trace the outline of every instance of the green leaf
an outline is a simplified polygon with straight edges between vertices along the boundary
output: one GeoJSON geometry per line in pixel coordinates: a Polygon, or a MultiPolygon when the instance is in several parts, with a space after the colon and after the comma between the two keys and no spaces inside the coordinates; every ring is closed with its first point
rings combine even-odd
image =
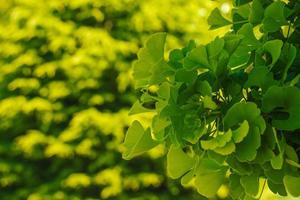
{"type": "Polygon", "coordinates": [[[134,121],[128,130],[126,134],[126,136],[124,142],[125,151],[123,153],[123,159],[124,159],[128,160],[145,152],[146,152],[159,144],[158,143],[152,139],[150,129],[148,129],[145,131],[141,124],[137,121],[134,121]]]}
{"type": "Polygon", "coordinates": [[[297,163],[299,162],[299,159],[296,151],[292,146],[288,145],[286,145],[285,148],[285,153],[287,157],[288,158],[297,163]]]}
{"type": "Polygon", "coordinates": [[[271,65],[273,65],[277,62],[279,58],[281,53],[281,49],[283,45],[283,44],[282,40],[272,40],[267,42],[263,45],[263,49],[266,53],[267,52],[271,55],[272,59],[272,61],[271,65]]]}
{"type": "Polygon", "coordinates": [[[160,115],[155,115],[152,120],[152,124],[151,128],[152,128],[154,140],[155,139],[159,141],[163,141],[165,138],[165,128],[166,128],[171,125],[171,121],[167,118],[163,117],[158,116],[160,115]]]}
{"type": "Polygon", "coordinates": [[[247,64],[251,56],[251,51],[255,50],[256,49],[260,46],[260,42],[258,41],[254,35],[253,31],[253,27],[251,24],[247,23],[248,24],[245,24],[239,29],[238,34],[239,35],[243,38],[242,39],[238,46],[231,56],[228,65],[231,69],[232,68],[239,66],[243,66],[243,65],[247,64]]]}
{"type": "Polygon", "coordinates": [[[215,110],[217,107],[216,103],[213,101],[211,96],[204,96],[203,99],[202,98],[204,108],[211,109],[211,110],[215,110]]]}
{"type": "Polygon", "coordinates": [[[207,55],[206,47],[201,45],[195,48],[190,52],[187,55],[184,59],[183,64],[184,68],[191,70],[197,68],[208,68],[209,66],[207,55]]]}
{"type": "Polygon", "coordinates": [[[259,164],[262,165],[265,163],[270,161],[275,155],[273,151],[268,147],[264,144],[262,144],[262,146],[258,149],[256,158],[255,158],[254,162],[259,164]]]}
{"type": "Polygon", "coordinates": [[[232,29],[235,31],[239,30],[245,23],[248,23],[248,18],[250,14],[250,9],[249,5],[244,5],[232,9],[231,14],[232,12],[232,22],[233,24],[232,29]]]}
{"type": "Polygon", "coordinates": [[[165,100],[169,100],[170,96],[170,87],[169,83],[165,82],[161,84],[157,92],[157,95],[165,100]]]}
{"type": "Polygon", "coordinates": [[[264,92],[270,87],[274,85],[278,85],[278,81],[275,81],[273,77],[273,73],[269,71],[268,67],[264,66],[255,66],[251,71],[248,76],[248,79],[244,86],[247,87],[251,87],[256,86],[261,88],[264,92]]]}
{"type": "Polygon", "coordinates": [[[283,72],[283,74],[281,80],[284,81],[285,81],[286,78],[288,73],[289,68],[291,67],[296,57],[297,53],[297,49],[294,45],[286,43],[285,43],[283,47],[281,57],[280,59],[285,66],[283,72]]]}
{"type": "Polygon", "coordinates": [[[275,32],[279,30],[281,26],[288,24],[284,15],[284,10],[285,4],[281,1],[276,1],[274,2],[266,8],[264,15],[263,24],[263,28],[265,32],[275,32]]]}
{"type": "Polygon", "coordinates": [[[222,51],[224,47],[225,44],[224,39],[220,38],[217,37],[216,39],[207,45],[207,52],[209,60],[217,58],[222,51]]]}
{"type": "Polygon", "coordinates": [[[297,177],[286,175],[283,180],[284,184],[285,187],[288,193],[294,197],[299,197],[300,195],[300,189],[299,191],[300,185],[300,177],[297,177]]]}
{"type": "Polygon", "coordinates": [[[221,14],[220,10],[217,8],[215,8],[211,13],[207,20],[209,25],[210,25],[210,29],[216,29],[224,26],[232,24],[231,23],[231,22],[223,17],[221,14]]]}
{"type": "Polygon", "coordinates": [[[209,140],[202,140],[200,141],[201,145],[202,148],[206,150],[213,150],[219,147],[224,147],[227,143],[231,141],[232,135],[231,129],[230,131],[229,129],[226,133],[220,134],[216,136],[216,137],[209,140]]]}
{"type": "Polygon", "coordinates": [[[269,180],[270,180],[275,184],[282,184],[283,182],[283,178],[285,174],[285,173],[284,169],[276,170],[273,168],[272,167],[270,164],[266,164],[264,171],[265,174],[268,179],[269,180]]]}
{"type": "Polygon", "coordinates": [[[189,84],[194,82],[196,80],[197,76],[197,71],[195,70],[191,70],[189,71],[185,69],[180,69],[176,72],[175,77],[175,81],[180,82],[189,83],[189,84]]]}
{"type": "Polygon", "coordinates": [[[272,116],[272,125],[279,129],[284,130],[294,130],[300,128],[300,90],[295,87],[285,87],[273,86],[269,88],[263,97],[262,102],[262,111],[268,113],[272,116]],[[283,118],[280,116],[276,118],[275,111],[280,114],[286,115],[288,116],[283,118]]]}
{"type": "Polygon", "coordinates": [[[229,109],[224,117],[224,123],[225,129],[228,129],[243,122],[245,121],[243,120],[247,120],[250,125],[260,116],[260,110],[258,109],[256,104],[252,102],[239,102],[235,104],[229,109]]]}
{"type": "Polygon", "coordinates": [[[261,2],[261,0],[253,0],[252,4],[249,18],[249,22],[255,25],[256,25],[262,22],[262,21],[264,17],[264,11],[265,11],[261,2]]]}
{"type": "Polygon", "coordinates": [[[229,142],[222,147],[218,147],[212,150],[215,152],[221,155],[229,155],[233,153],[236,149],[236,148],[235,144],[231,141],[229,142]]]}
{"type": "Polygon", "coordinates": [[[231,174],[229,178],[229,182],[230,194],[233,198],[234,199],[242,199],[242,198],[244,195],[244,190],[240,183],[240,176],[236,174],[231,174]]]}
{"type": "Polygon", "coordinates": [[[278,184],[271,182],[273,181],[268,180],[268,186],[271,191],[276,194],[277,193],[282,196],[287,196],[287,193],[285,187],[283,183],[282,184],[278,184]]]}
{"type": "Polygon", "coordinates": [[[180,178],[182,176],[187,172],[193,168],[195,164],[195,159],[187,155],[181,148],[182,147],[176,147],[173,145],[172,144],[167,155],[167,172],[170,177],[174,179],[180,178]]]}
{"type": "Polygon", "coordinates": [[[244,36],[242,41],[241,45],[245,46],[246,50],[247,48],[249,52],[250,51],[254,50],[260,46],[261,44],[257,39],[254,34],[253,29],[253,25],[249,23],[246,24],[245,23],[237,33],[242,36],[244,36]]]}
{"type": "Polygon", "coordinates": [[[144,48],[140,49],[138,56],[138,60],[134,62],[133,67],[133,76],[136,82],[136,88],[145,87],[150,84],[150,85],[159,83],[163,81],[172,71],[172,70],[164,60],[164,48],[166,37],[166,33],[156,33],[150,37],[146,42],[144,48]]]}
{"type": "Polygon", "coordinates": [[[273,168],[278,170],[282,168],[284,159],[283,157],[283,153],[282,155],[281,153],[277,155],[271,159],[271,164],[273,168]]]}
{"type": "Polygon", "coordinates": [[[204,124],[203,122],[199,128],[198,127],[193,130],[191,130],[187,133],[183,135],[183,139],[191,143],[192,144],[196,144],[203,135],[206,134],[207,130],[205,122],[204,124]]]}
{"type": "Polygon", "coordinates": [[[153,112],[153,110],[145,108],[145,106],[144,108],[138,99],[133,105],[130,110],[128,114],[131,115],[143,113],[149,112],[153,112]]]}
{"type": "Polygon", "coordinates": [[[249,131],[249,123],[245,120],[241,123],[240,127],[234,130],[232,130],[233,138],[233,139],[235,143],[239,143],[243,141],[243,140],[247,135],[249,131]]]}
{"type": "Polygon", "coordinates": [[[230,55],[234,52],[239,45],[241,41],[243,38],[243,36],[242,35],[228,34],[224,36],[225,45],[224,46],[226,50],[229,54],[230,55]]]}
{"type": "Polygon", "coordinates": [[[220,187],[224,182],[227,169],[227,167],[220,166],[220,165],[213,161],[207,158],[205,158],[201,160],[196,172],[195,185],[197,189],[198,192],[202,195],[208,198],[211,198],[215,196],[217,192],[220,187]]]}
{"type": "Polygon", "coordinates": [[[213,160],[219,164],[222,165],[224,162],[226,158],[226,157],[217,153],[212,150],[208,150],[207,152],[208,158],[213,160]]]}
{"type": "Polygon", "coordinates": [[[238,161],[236,157],[237,156],[231,155],[233,156],[228,156],[226,160],[227,163],[234,172],[236,172],[241,175],[249,175],[253,173],[252,167],[250,163],[245,163],[245,162],[243,163],[238,161]]]}
{"type": "Polygon", "coordinates": [[[184,175],[181,179],[181,184],[184,186],[188,186],[189,184],[193,179],[195,175],[194,170],[192,170],[190,171],[184,175]]]}
{"type": "Polygon", "coordinates": [[[233,2],[235,7],[236,6],[240,6],[248,3],[252,1],[250,0],[235,0],[233,2]]]}
{"type": "Polygon", "coordinates": [[[241,143],[236,144],[236,155],[239,161],[243,162],[247,161],[251,161],[254,160],[257,154],[257,151],[261,144],[261,140],[260,133],[259,129],[256,127],[251,127],[248,134],[245,138],[241,143]]]}
{"type": "Polygon", "coordinates": [[[195,84],[196,90],[198,92],[203,96],[211,96],[212,94],[212,89],[209,83],[207,82],[209,81],[203,80],[205,81],[197,80],[195,84]]]}
{"type": "Polygon", "coordinates": [[[240,182],[246,193],[251,196],[254,197],[258,194],[259,190],[259,177],[257,175],[253,174],[253,175],[246,176],[242,176],[240,180],[240,182]]]}

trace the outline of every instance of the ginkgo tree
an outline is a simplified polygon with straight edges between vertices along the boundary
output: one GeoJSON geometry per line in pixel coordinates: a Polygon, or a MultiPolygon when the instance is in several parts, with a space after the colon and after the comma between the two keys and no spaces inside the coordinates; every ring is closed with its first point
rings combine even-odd
{"type": "Polygon", "coordinates": [[[140,91],[140,98],[133,106],[129,114],[149,112],[153,113],[152,121],[149,127],[144,127],[137,121],[133,122],[127,133],[124,144],[126,150],[123,155],[123,159],[131,159],[149,150],[159,144],[164,144],[168,150],[166,157],[168,175],[172,178],[176,179],[180,178],[182,185],[193,184],[199,193],[208,198],[213,198],[223,184],[229,184],[230,194],[233,199],[253,199],[260,198],[264,187],[267,184],[271,191],[283,196],[289,195],[300,197],[300,166],[299,162],[300,140],[300,91],[299,87],[300,57],[299,51],[300,39],[300,2],[296,0],[285,1],[261,0],[235,0],[230,19],[225,18],[217,8],[213,11],[208,19],[211,29],[227,26],[231,26],[230,31],[222,37],[218,37],[206,45],[197,45],[192,41],[185,47],[181,49],[175,49],[170,52],[167,60],[164,55],[164,46],[166,38],[166,33],[156,33],[148,39],[138,55],[138,59],[133,66],[133,75],[136,85],[136,89],[140,91]]]}

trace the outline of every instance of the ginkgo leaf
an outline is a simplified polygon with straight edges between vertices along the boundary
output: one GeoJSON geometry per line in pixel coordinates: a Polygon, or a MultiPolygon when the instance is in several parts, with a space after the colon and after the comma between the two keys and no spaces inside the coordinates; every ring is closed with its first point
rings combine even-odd
{"type": "Polygon", "coordinates": [[[271,159],[271,164],[274,169],[280,169],[282,168],[284,159],[282,154],[281,153],[275,156],[271,159]]]}
{"type": "Polygon", "coordinates": [[[239,45],[241,41],[244,37],[243,35],[242,35],[229,34],[224,36],[225,44],[224,46],[227,51],[228,51],[229,55],[230,55],[236,50],[239,45]]]}
{"type": "Polygon", "coordinates": [[[273,181],[268,180],[268,186],[271,191],[275,194],[278,194],[282,196],[287,196],[287,192],[283,183],[282,184],[278,184],[271,182],[273,181]]]}
{"type": "Polygon", "coordinates": [[[285,87],[273,86],[269,88],[263,97],[262,102],[262,109],[264,112],[271,113],[272,121],[272,125],[279,129],[284,130],[294,130],[300,128],[300,90],[295,87],[285,87]],[[283,117],[276,117],[275,112],[277,108],[278,113],[288,117],[281,118],[283,117]]]}
{"type": "Polygon", "coordinates": [[[287,157],[288,158],[297,163],[299,162],[299,158],[297,154],[297,152],[292,146],[288,145],[286,145],[285,148],[285,153],[287,157]]]}
{"type": "Polygon", "coordinates": [[[183,135],[183,139],[191,143],[192,144],[196,144],[199,140],[207,131],[206,124],[202,123],[200,127],[195,129],[196,130],[192,130],[187,133],[183,135]]]}
{"type": "Polygon", "coordinates": [[[233,2],[235,6],[240,6],[250,2],[252,0],[234,0],[233,2]]]}
{"type": "Polygon", "coordinates": [[[250,127],[249,132],[242,142],[237,144],[236,145],[236,150],[237,148],[236,155],[239,161],[243,162],[247,161],[251,161],[254,160],[257,154],[257,151],[261,144],[261,138],[259,129],[256,127],[250,127]]]}
{"type": "Polygon", "coordinates": [[[282,78],[281,78],[284,82],[287,77],[288,71],[289,69],[292,65],[297,55],[297,49],[294,45],[286,43],[283,45],[281,57],[280,59],[285,65],[283,72],[282,78]]]}
{"type": "Polygon", "coordinates": [[[209,67],[209,65],[207,55],[207,51],[205,47],[201,45],[195,48],[190,52],[188,54],[184,59],[184,60],[183,64],[184,68],[189,69],[202,68],[200,67],[205,68],[209,67]]]}
{"type": "Polygon", "coordinates": [[[263,30],[266,32],[274,32],[280,29],[280,27],[286,24],[287,24],[287,22],[284,14],[284,10],[285,4],[281,1],[275,1],[265,9],[263,22],[263,30]]]}
{"type": "Polygon", "coordinates": [[[236,172],[241,175],[249,175],[253,173],[253,169],[251,165],[249,163],[245,162],[241,162],[237,159],[235,155],[231,155],[226,158],[226,162],[234,172],[236,172]]]}
{"type": "Polygon", "coordinates": [[[234,130],[232,130],[233,139],[235,143],[239,143],[247,136],[249,129],[249,122],[248,124],[247,120],[244,120],[239,127],[240,128],[238,128],[234,130]]]}
{"type": "Polygon", "coordinates": [[[142,126],[138,121],[134,121],[127,131],[125,139],[123,144],[125,148],[125,150],[123,153],[123,158],[127,160],[131,159],[136,156],[148,151],[149,150],[158,145],[158,142],[157,142],[152,139],[150,129],[145,130],[142,126]]]}
{"type": "Polygon", "coordinates": [[[256,38],[253,32],[253,27],[250,23],[246,23],[238,30],[238,34],[241,38],[242,37],[241,41],[231,56],[228,65],[231,69],[232,68],[245,65],[249,60],[251,56],[251,51],[252,51],[256,49],[261,45],[260,43],[256,38]]]}
{"type": "Polygon", "coordinates": [[[299,197],[300,195],[300,189],[299,191],[300,185],[300,177],[296,177],[288,175],[286,175],[283,180],[284,184],[285,187],[288,193],[294,197],[299,197]]]}
{"type": "Polygon", "coordinates": [[[261,88],[264,92],[270,87],[274,85],[278,85],[278,81],[275,81],[273,77],[273,73],[269,70],[267,66],[255,66],[251,72],[249,73],[247,82],[245,83],[245,87],[250,87],[257,86],[261,88]]]}
{"type": "Polygon", "coordinates": [[[216,29],[221,27],[226,26],[231,24],[231,22],[223,17],[221,14],[220,10],[217,8],[215,8],[211,13],[207,20],[209,25],[210,25],[210,29],[216,29]]]}
{"type": "Polygon", "coordinates": [[[229,142],[222,147],[218,147],[212,150],[215,152],[221,155],[227,155],[231,154],[236,150],[236,146],[235,146],[234,142],[231,141],[229,142]]]}
{"type": "Polygon", "coordinates": [[[201,145],[202,148],[208,150],[213,150],[218,147],[224,147],[227,143],[231,141],[232,137],[232,133],[230,129],[229,131],[225,132],[227,133],[217,135],[216,137],[209,140],[202,140],[200,141],[201,145]]]}
{"type": "Polygon", "coordinates": [[[160,85],[158,90],[157,93],[159,97],[164,98],[164,100],[169,100],[170,96],[170,91],[171,93],[170,89],[170,85],[166,82],[165,82],[160,85]]]}
{"type": "Polygon", "coordinates": [[[213,101],[211,96],[204,96],[203,99],[202,98],[204,108],[211,109],[211,110],[215,110],[217,108],[217,104],[213,101]]]}
{"type": "Polygon", "coordinates": [[[209,60],[216,58],[217,58],[222,51],[224,47],[225,43],[223,38],[218,38],[217,36],[217,38],[207,45],[207,52],[209,60]]]}
{"type": "Polygon", "coordinates": [[[240,183],[240,176],[236,174],[231,174],[229,177],[229,182],[230,194],[232,198],[233,196],[233,199],[242,199],[242,196],[244,196],[244,192],[245,193],[243,188],[240,183]]]}
{"type": "Polygon", "coordinates": [[[204,80],[206,81],[197,80],[195,85],[196,89],[196,91],[200,93],[203,96],[211,96],[212,94],[212,89],[209,83],[207,82],[209,81],[204,80]]]}
{"type": "Polygon", "coordinates": [[[254,197],[258,194],[259,190],[259,177],[257,175],[253,174],[253,175],[246,176],[242,176],[240,180],[240,182],[246,193],[251,196],[254,197]]]}
{"type": "Polygon", "coordinates": [[[196,80],[197,76],[197,71],[195,70],[188,70],[184,69],[180,69],[176,71],[175,77],[175,81],[180,82],[188,83],[192,83],[196,80]]]}
{"type": "Polygon", "coordinates": [[[226,174],[228,168],[220,165],[213,161],[207,158],[205,158],[201,160],[196,172],[195,182],[195,186],[200,194],[208,198],[211,198],[215,196],[218,190],[224,182],[226,174]]]}
{"type": "Polygon", "coordinates": [[[143,107],[139,100],[137,100],[133,105],[130,110],[128,114],[131,115],[143,113],[149,112],[153,112],[153,110],[143,107]]]}
{"type": "Polygon", "coordinates": [[[163,117],[158,116],[160,115],[155,115],[152,120],[152,125],[151,127],[153,132],[153,136],[155,140],[159,141],[163,141],[165,138],[165,128],[166,128],[171,125],[171,121],[167,118],[163,117]]]}
{"type": "Polygon", "coordinates": [[[188,186],[191,181],[192,181],[195,176],[195,174],[194,170],[192,170],[190,171],[184,175],[181,179],[181,181],[180,181],[183,186],[188,186]]]}
{"type": "Polygon", "coordinates": [[[225,129],[228,129],[243,122],[245,120],[247,120],[250,125],[255,121],[260,114],[260,110],[258,109],[256,104],[252,102],[240,102],[235,104],[229,109],[224,117],[224,123],[225,129]]]}
{"type": "Polygon", "coordinates": [[[263,49],[266,53],[267,52],[271,55],[272,59],[272,61],[271,65],[274,65],[277,61],[279,58],[281,53],[281,49],[283,45],[283,42],[280,40],[272,40],[267,42],[263,45],[263,49]]]}
{"type": "Polygon", "coordinates": [[[249,22],[255,25],[256,25],[262,22],[264,15],[264,10],[263,6],[261,2],[261,0],[253,0],[251,7],[250,15],[249,18],[249,22]]]}
{"type": "Polygon", "coordinates": [[[133,76],[135,80],[136,88],[144,87],[150,84],[156,84],[162,82],[166,77],[168,75],[173,71],[164,60],[164,48],[166,37],[166,33],[157,33],[149,37],[145,44],[144,48],[140,49],[138,56],[138,60],[134,62],[133,67],[133,76]]]}
{"type": "Polygon", "coordinates": [[[167,172],[170,177],[174,179],[180,178],[182,176],[187,172],[193,168],[195,164],[195,159],[186,154],[181,148],[182,147],[177,147],[173,145],[172,144],[167,155],[167,172]]]}

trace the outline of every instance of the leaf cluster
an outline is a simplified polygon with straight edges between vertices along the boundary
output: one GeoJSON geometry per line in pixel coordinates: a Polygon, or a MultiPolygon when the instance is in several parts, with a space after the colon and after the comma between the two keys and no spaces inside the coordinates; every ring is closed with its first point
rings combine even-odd
{"type": "Polygon", "coordinates": [[[299,159],[300,142],[299,138],[300,122],[300,111],[299,66],[300,60],[299,47],[300,21],[299,17],[300,9],[300,1],[276,1],[266,0],[241,1],[235,0],[231,19],[225,18],[217,8],[213,11],[208,19],[211,29],[227,26],[231,26],[231,30],[223,37],[218,37],[206,45],[197,45],[192,40],[185,48],[171,50],[168,60],[164,56],[164,46],[166,38],[166,33],[157,33],[150,37],[138,54],[138,59],[133,66],[133,76],[136,83],[136,87],[141,93],[139,100],[132,107],[131,114],[150,112],[154,113],[151,126],[144,130],[136,120],[128,131],[124,144],[128,150],[122,155],[126,159],[130,159],[150,149],[154,146],[161,143],[167,147],[167,169],[169,176],[176,179],[181,177],[181,183],[185,185],[192,182],[199,193],[208,198],[214,197],[219,189],[224,184],[229,184],[230,194],[233,199],[253,199],[260,198],[262,187],[267,183],[272,192],[285,196],[289,194],[295,197],[299,197],[300,180],[299,159]]]}

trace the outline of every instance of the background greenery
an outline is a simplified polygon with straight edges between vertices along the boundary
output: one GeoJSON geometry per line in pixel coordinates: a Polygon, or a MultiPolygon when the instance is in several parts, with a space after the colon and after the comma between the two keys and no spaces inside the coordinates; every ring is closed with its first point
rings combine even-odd
{"type": "MultiPolygon", "coordinates": [[[[208,43],[218,32],[207,32],[206,17],[213,8],[218,6],[225,12],[229,12],[230,6],[225,0],[217,2],[192,0],[87,0],[0,0],[0,196],[2,200],[12,200],[27,199],[31,200],[66,199],[199,199],[198,195],[188,190],[184,190],[179,185],[165,177],[165,166],[160,158],[165,152],[160,146],[145,156],[131,161],[122,161],[120,154],[124,133],[132,120],[126,113],[135,99],[135,93],[132,84],[130,68],[138,50],[147,36],[155,32],[168,31],[168,49],[179,47],[192,38],[198,38],[200,43],[208,43]]],[[[139,116],[146,121],[148,116],[139,116]]],[[[226,187],[222,193],[226,194],[226,187]]]]}

